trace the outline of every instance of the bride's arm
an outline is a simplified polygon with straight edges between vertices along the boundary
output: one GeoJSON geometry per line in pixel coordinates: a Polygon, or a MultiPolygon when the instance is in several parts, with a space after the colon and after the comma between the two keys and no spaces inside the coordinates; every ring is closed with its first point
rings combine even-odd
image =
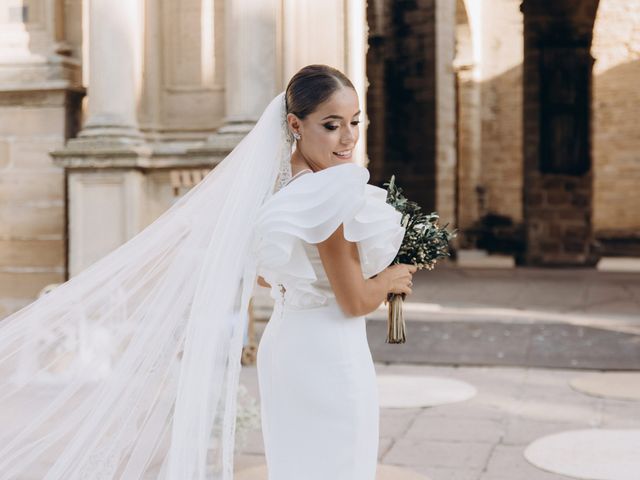
{"type": "Polygon", "coordinates": [[[263,277],[259,276],[257,278],[257,283],[261,286],[269,288],[271,288],[271,285],[265,281],[263,277]]]}
{"type": "Polygon", "coordinates": [[[377,309],[380,304],[385,300],[390,287],[388,277],[384,275],[378,275],[369,279],[365,279],[362,271],[356,243],[348,241],[344,238],[343,225],[340,225],[337,230],[325,240],[317,244],[321,260],[338,303],[346,315],[353,316],[365,315],[377,309]]]}

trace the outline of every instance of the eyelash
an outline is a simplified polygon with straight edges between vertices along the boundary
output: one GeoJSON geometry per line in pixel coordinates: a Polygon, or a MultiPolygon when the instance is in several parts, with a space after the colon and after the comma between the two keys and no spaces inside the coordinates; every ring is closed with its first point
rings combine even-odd
{"type": "MultiPolygon", "coordinates": [[[[333,126],[328,124],[326,124],[324,125],[327,130],[333,131],[340,127],[336,126],[333,126]]],[[[354,121],[350,123],[353,125],[357,125],[362,122],[360,121],[354,121]]]]}

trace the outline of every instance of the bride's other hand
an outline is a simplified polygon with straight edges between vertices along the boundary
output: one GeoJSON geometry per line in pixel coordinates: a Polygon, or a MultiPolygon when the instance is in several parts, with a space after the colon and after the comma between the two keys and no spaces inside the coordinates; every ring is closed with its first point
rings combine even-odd
{"type": "Polygon", "coordinates": [[[392,265],[386,268],[381,274],[387,278],[388,284],[387,292],[390,293],[403,294],[410,295],[413,291],[411,290],[413,273],[417,272],[417,266],[410,264],[401,264],[392,265]]]}

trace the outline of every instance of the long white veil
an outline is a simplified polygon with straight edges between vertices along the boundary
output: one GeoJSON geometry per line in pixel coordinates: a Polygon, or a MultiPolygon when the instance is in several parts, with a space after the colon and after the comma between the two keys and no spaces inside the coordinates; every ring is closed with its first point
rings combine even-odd
{"type": "Polygon", "coordinates": [[[291,138],[285,122],[285,97],[282,91],[270,103],[253,129],[205,178],[142,232],[67,282],[0,322],[0,479],[90,480],[109,479],[230,480],[233,476],[233,464],[238,376],[249,301],[255,283],[256,267],[251,247],[254,218],[260,205],[290,177],[291,138]]]}

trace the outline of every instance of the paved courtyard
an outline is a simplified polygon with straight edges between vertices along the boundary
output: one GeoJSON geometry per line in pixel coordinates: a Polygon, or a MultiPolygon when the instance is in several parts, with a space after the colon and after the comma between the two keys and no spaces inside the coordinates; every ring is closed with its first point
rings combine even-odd
{"type": "MultiPolygon", "coordinates": [[[[558,480],[575,477],[550,472],[533,465],[523,455],[530,442],[547,435],[578,429],[640,429],[640,277],[637,273],[603,272],[586,269],[557,270],[520,268],[490,269],[444,267],[414,275],[414,293],[405,306],[408,332],[407,344],[389,345],[384,343],[386,308],[369,315],[367,331],[379,379],[390,375],[411,376],[460,380],[474,387],[477,392],[470,398],[446,404],[399,408],[381,407],[379,477],[388,480],[558,480]],[[606,382],[602,383],[603,395],[588,394],[575,388],[570,382],[603,371],[605,375],[629,374],[634,398],[622,399],[607,394],[614,391],[606,382]],[[399,467],[391,475],[385,466],[399,467]]],[[[250,431],[236,459],[236,469],[242,480],[263,478],[263,470],[250,468],[265,464],[261,433],[258,428],[250,431]]],[[[259,399],[255,365],[243,368],[241,380],[257,403],[259,399]]],[[[264,324],[258,323],[258,336],[264,324]]]]}
{"type": "MultiPolygon", "coordinates": [[[[533,466],[522,456],[526,446],[535,439],[556,432],[582,428],[640,428],[640,401],[620,400],[590,396],[572,389],[568,381],[587,372],[564,369],[551,369],[500,367],[458,367],[396,364],[390,365],[377,363],[375,368],[380,375],[392,373],[399,374],[433,376],[463,380],[476,387],[478,393],[470,399],[455,403],[421,408],[381,408],[379,463],[400,466],[424,475],[431,480],[559,480],[573,477],[550,473],[533,466]]],[[[236,457],[237,471],[265,463],[261,432],[257,429],[250,432],[241,454],[236,457]]],[[[259,399],[255,366],[243,368],[241,381],[255,399],[259,399]]],[[[401,475],[396,480],[405,480],[401,475]]]]}

